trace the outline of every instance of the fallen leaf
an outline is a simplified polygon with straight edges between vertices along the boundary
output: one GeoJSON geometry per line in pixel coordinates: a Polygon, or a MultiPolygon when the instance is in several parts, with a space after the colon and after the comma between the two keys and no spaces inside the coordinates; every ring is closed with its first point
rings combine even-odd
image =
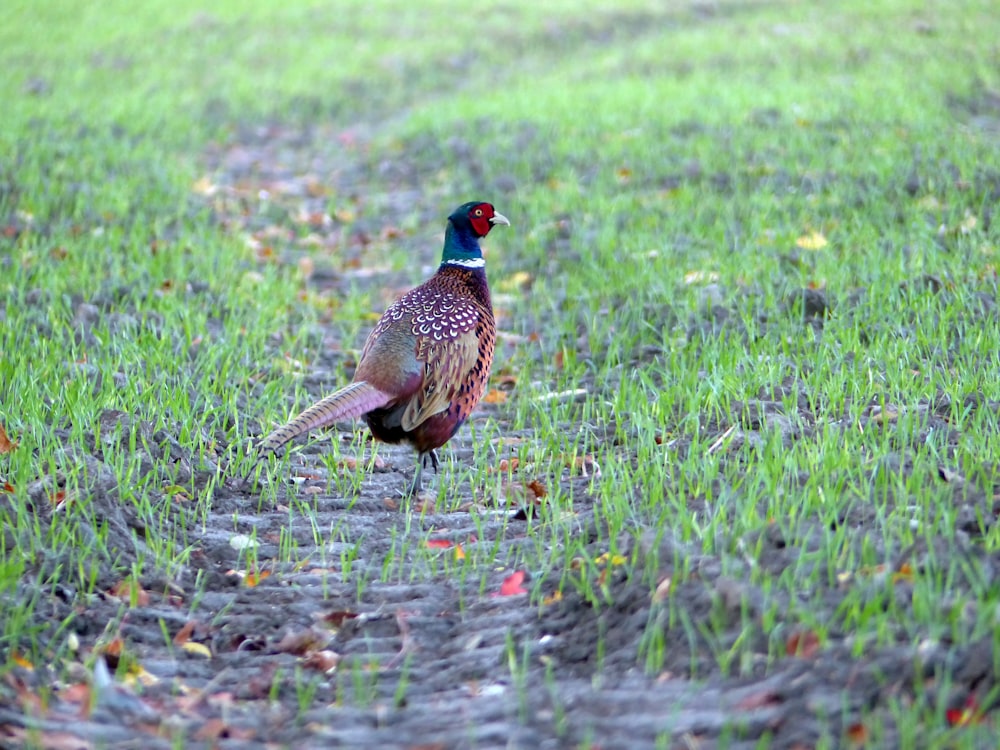
{"type": "Polygon", "coordinates": [[[525,485],[528,491],[532,493],[536,499],[540,499],[546,497],[548,493],[544,483],[538,479],[534,479],[525,485]]]}
{"type": "Polygon", "coordinates": [[[562,601],[563,597],[561,591],[557,590],[550,595],[544,598],[542,602],[543,605],[548,606],[558,602],[562,601]]]}
{"type": "Polygon", "coordinates": [[[4,482],[2,486],[0,486],[0,492],[9,493],[15,493],[15,487],[8,482],[4,482]]]}
{"type": "Polygon", "coordinates": [[[805,631],[795,631],[788,638],[786,642],[786,653],[790,656],[797,656],[801,658],[808,659],[813,657],[819,649],[820,645],[819,638],[815,632],[811,630],[805,631]]]}
{"type": "Polygon", "coordinates": [[[829,244],[827,239],[819,231],[811,231],[810,233],[799,237],[796,241],[796,246],[802,249],[809,250],[819,250],[825,247],[829,244]]]}
{"type": "Polygon", "coordinates": [[[720,278],[718,272],[696,270],[686,273],[683,278],[684,285],[689,285],[708,282],[708,283],[717,282],[720,278]]]}
{"type": "Polygon", "coordinates": [[[255,587],[262,581],[270,576],[271,572],[267,570],[263,570],[258,573],[256,572],[248,572],[244,579],[244,584],[248,587],[255,587]]]}
{"type": "Polygon", "coordinates": [[[909,563],[905,562],[900,565],[898,570],[892,574],[891,579],[893,583],[906,582],[910,582],[914,580],[914,572],[912,567],[909,563]]]}
{"type": "Polygon", "coordinates": [[[181,650],[194,655],[200,656],[211,659],[212,655],[210,649],[205,645],[201,643],[189,640],[184,642],[180,646],[181,650]]]}
{"type": "Polygon", "coordinates": [[[502,472],[515,471],[519,465],[519,460],[516,456],[509,459],[505,458],[500,460],[498,467],[498,470],[502,472]]]}
{"type": "Polygon", "coordinates": [[[946,719],[949,725],[954,726],[967,726],[981,723],[984,719],[983,713],[975,696],[969,695],[961,708],[949,709],[946,712],[946,719]]]}
{"type": "Polygon", "coordinates": [[[302,656],[308,653],[322,649],[329,642],[330,636],[329,631],[311,628],[287,632],[273,648],[278,652],[302,656]]]}
{"type": "Polygon", "coordinates": [[[322,621],[335,628],[340,628],[346,620],[354,619],[358,617],[358,614],[350,611],[343,610],[339,610],[328,613],[322,617],[322,621]]]}
{"type": "Polygon", "coordinates": [[[847,727],[846,732],[846,736],[851,743],[858,745],[865,745],[869,741],[870,735],[865,725],[861,722],[857,722],[847,727]]]}
{"type": "Polygon", "coordinates": [[[180,646],[187,642],[191,637],[197,625],[197,620],[188,620],[177,633],[173,639],[173,644],[180,646]]]}
{"type": "Polygon", "coordinates": [[[527,575],[524,571],[516,571],[505,578],[500,588],[499,596],[509,596],[528,593],[522,585],[527,575]]]}
{"type": "Polygon", "coordinates": [[[666,576],[657,586],[652,597],[653,602],[660,603],[669,597],[672,584],[672,578],[666,576]]]}
{"type": "Polygon", "coordinates": [[[316,670],[325,673],[329,673],[335,670],[338,665],[341,658],[339,654],[331,650],[319,650],[307,654],[302,661],[302,665],[307,668],[316,670]]]}
{"type": "Polygon", "coordinates": [[[426,546],[431,549],[446,549],[451,548],[454,544],[452,541],[444,539],[430,539],[426,541],[426,546]]]}
{"type": "Polygon", "coordinates": [[[482,400],[484,403],[495,404],[501,404],[506,403],[509,397],[507,392],[496,389],[492,389],[484,396],[482,400]]]}
{"type": "Polygon", "coordinates": [[[109,592],[109,596],[115,598],[132,606],[133,600],[135,606],[140,606],[144,607],[149,605],[150,599],[149,593],[143,589],[137,582],[126,579],[115,584],[109,592]]]}
{"type": "Polygon", "coordinates": [[[11,440],[8,436],[5,429],[1,423],[0,426],[0,455],[10,453],[17,448],[18,442],[11,440]]]}
{"type": "Polygon", "coordinates": [[[610,553],[604,553],[596,558],[595,563],[598,565],[606,565],[610,563],[611,566],[619,566],[624,565],[627,560],[628,559],[621,555],[610,555],[610,553]]]}

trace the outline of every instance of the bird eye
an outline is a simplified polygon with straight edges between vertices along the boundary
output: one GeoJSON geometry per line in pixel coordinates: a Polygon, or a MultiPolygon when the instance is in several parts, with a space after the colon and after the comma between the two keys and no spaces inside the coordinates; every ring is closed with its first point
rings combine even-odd
{"type": "Polygon", "coordinates": [[[475,209],[474,214],[477,217],[481,217],[483,214],[483,210],[479,208],[475,209]]]}

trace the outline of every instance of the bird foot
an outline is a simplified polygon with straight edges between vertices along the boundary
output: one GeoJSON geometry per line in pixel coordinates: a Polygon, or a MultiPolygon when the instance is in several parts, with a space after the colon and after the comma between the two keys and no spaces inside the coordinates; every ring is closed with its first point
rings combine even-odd
{"type": "Polygon", "coordinates": [[[415,496],[420,493],[422,486],[422,472],[429,458],[436,475],[438,473],[439,467],[439,460],[435,450],[431,450],[420,453],[417,458],[414,479],[407,493],[408,496],[415,496]]]}

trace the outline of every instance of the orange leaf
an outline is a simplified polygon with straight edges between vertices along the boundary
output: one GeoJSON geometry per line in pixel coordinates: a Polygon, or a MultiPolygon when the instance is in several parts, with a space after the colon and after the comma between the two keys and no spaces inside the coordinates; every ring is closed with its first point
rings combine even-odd
{"type": "Polygon", "coordinates": [[[270,571],[265,570],[258,573],[254,572],[248,572],[244,580],[245,585],[248,587],[254,587],[271,575],[270,571]]]}
{"type": "Polygon", "coordinates": [[[0,492],[9,493],[15,493],[15,487],[8,482],[4,482],[4,483],[0,488],[0,492]]]}
{"type": "Polygon", "coordinates": [[[426,547],[433,549],[447,549],[452,547],[454,543],[452,541],[444,539],[431,539],[426,541],[426,547]]]}
{"type": "Polygon", "coordinates": [[[507,392],[496,389],[492,389],[482,399],[484,403],[495,404],[503,404],[508,400],[508,396],[507,392]]]}
{"type": "Polygon", "coordinates": [[[547,490],[544,483],[538,479],[534,479],[525,485],[528,490],[534,495],[537,500],[547,496],[547,490]]]}
{"type": "Polygon", "coordinates": [[[914,581],[914,572],[912,566],[908,563],[902,563],[897,572],[893,573],[892,578],[893,583],[914,581]]]}
{"type": "Polygon", "coordinates": [[[0,454],[5,454],[10,453],[18,447],[18,441],[12,441],[8,436],[2,424],[0,424],[0,454]]]}
{"type": "Polygon", "coordinates": [[[197,624],[197,620],[189,620],[182,627],[173,638],[173,643],[176,645],[181,645],[190,639],[197,624]]]}
{"type": "Polygon", "coordinates": [[[498,470],[502,472],[511,471],[515,471],[519,465],[519,459],[516,457],[508,459],[501,459],[498,466],[498,470]]]}
{"type": "Polygon", "coordinates": [[[455,560],[464,560],[466,556],[463,548],[461,544],[456,544],[455,549],[454,556],[455,560]]]}
{"type": "Polygon", "coordinates": [[[516,571],[505,578],[500,588],[499,596],[509,596],[528,593],[522,585],[527,574],[523,571],[516,571]]]}

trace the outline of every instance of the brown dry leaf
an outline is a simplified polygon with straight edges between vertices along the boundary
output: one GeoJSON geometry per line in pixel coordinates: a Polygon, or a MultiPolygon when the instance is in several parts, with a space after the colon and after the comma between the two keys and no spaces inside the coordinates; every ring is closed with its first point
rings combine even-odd
{"type": "Polygon", "coordinates": [[[124,650],[124,642],[119,636],[102,645],[98,650],[103,656],[109,669],[113,672],[117,669],[124,650]]]}
{"type": "Polygon", "coordinates": [[[528,491],[534,495],[535,499],[541,499],[547,496],[548,492],[544,483],[538,479],[534,479],[526,484],[525,486],[528,491]]]}
{"type": "Polygon", "coordinates": [[[816,654],[820,647],[820,643],[819,638],[813,630],[801,631],[792,632],[786,642],[786,653],[790,656],[797,656],[806,659],[812,658],[816,654]]]}
{"type": "Polygon", "coordinates": [[[324,623],[334,628],[340,628],[345,621],[357,618],[358,614],[350,611],[342,610],[338,610],[326,614],[321,618],[324,623]]]}
{"type": "Polygon", "coordinates": [[[196,620],[188,620],[177,633],[173,639],[173,644],[180,646],[182,645],[190,639],[198,623],[196,620]]]}
{"type": "Polygon", "coordinates": [[[565,359],[564,350],[561,349],[555,353],[553,360],[553,366],[558,370],[563,370],[565,365],[565,359]]]}
{"type": "Polygon", "coordinates": [[[320,650],[308,654],[302,661],[302,665],[307,668],[316,670],[325,673],[329,673],[336,669],[341,658],[339,654],[331,650],[320,650]]]}
{"type": "Polygon", "coordinates": [[[548,606],[561,601],[563,597],[561,591],[557,590],[550,595],[544,598],[542,602],[543,605],[548,606]]]}
{"type": "Polygon", "coordinates": [[[592,474],[595,476],[601,476],[600,466],[596,463],[592,454],[586,454],[582,456],[576,456],[571,459],[567,457],[564,460],[564,465],[579,471],[582,476],[587,477],[592,474]]]}
{"type": "Polygon", "coordinates": [[[130,607],[134,597],[135,606],[145,607],[149,605],[150,601],[149,593],[143,589],[137,582],[126,579],[124,579],[113,586],[108,595],[130,605],[130,607]]]}
{"type": "Polygon", "coordinates": [[[302,630],[288,632],[274,647],[275,651],[301,656],[319,650],[326,645],[329,640],[329,634],[324,631],[319,631],[312,628],[307,628],[302,630]]]}
{"type": "Polygon", "coordinates": [[[516,457],[508,459],[504,458],[499,463],[497,470],[501,472],[516,471],[519,465],[519,459],[516,457]]]}
{"type": "Polygon", "coordinates": [[[667,599],[669,596],[672,584],[672,578],[666,577],[658,584],[653,594],[652,599],[654,603],[660,603],[667,599]]]}
{"type": "Polygon", "coordinates": [[[15,487],[8,482],[4,482],[3,485],[0,485],[0,492],[9,493],[15,493],[15,487]]]}
{"type": "Polygon", "coordinates": [[[18,442],[14,441],[9,438],[3,425],[0,423],[0,455],[10,453],[17,448],[18,442]]]}
{"type": "Polygon", "coordinates": [[[870,734],[865,725],[861,721],[848,726],[845,733],[848,739],[852,744],[859,745],[864,745],[869,742],[870,734]]]}

